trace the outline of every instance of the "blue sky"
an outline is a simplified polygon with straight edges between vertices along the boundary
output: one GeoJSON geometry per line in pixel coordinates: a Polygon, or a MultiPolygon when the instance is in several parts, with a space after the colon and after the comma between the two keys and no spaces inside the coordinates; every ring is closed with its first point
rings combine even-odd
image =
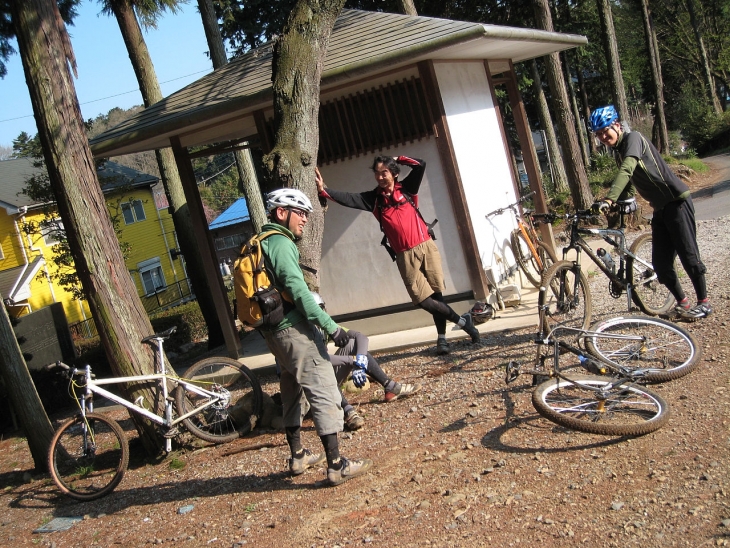
{"type": "MultiPolygon", "coordinates": [[[[125,108],[143,104],[133,70],[116,21],[113,17],[99,14],[101,10],[98,1],[84,0],[79,7],[79,15],[68,29],[77,61],[78,78],[74,81],[84,120],[106,113],[114,107],[125,108]]],[[[189,3],[176,15],[167,13],[159,20],[157,29],[149,29],[144,34],[164,96],[168,95],[212,71],[212,65],[206,53],[208,49],[200,16],[195,3],[189,3]]],[[[7,63],[8,73],[4,79],[0,79],[0,146],[10,147],[13,140],[23,131],[34,136],[37,132],[33,112],[19,54],[14,54],[7,63]]]]}

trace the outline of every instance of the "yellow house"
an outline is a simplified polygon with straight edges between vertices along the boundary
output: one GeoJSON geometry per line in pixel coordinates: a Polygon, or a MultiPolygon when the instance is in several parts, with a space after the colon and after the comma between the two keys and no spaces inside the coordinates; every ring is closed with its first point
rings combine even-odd
{"type": "MultiPolygon", "coordinates": [[[[56,302],[62,302],[68,321],[79,333],[93,331],[86,321],[90,318],[87,302],[75,298],[54,280],[59,268],[52,260],[62,224],[48,204],[36,203],[21,192],[30,177],[45,176],[43,169],[34,166],[32,160],[23,158],[0,162],[0,291],[11,316],[18,316],[32,312],[56,302]],[[29,232],[28,227],[38,228],[29,232]]],[[[183,259],[179,252],[173,224],[164,190],[157,177],[145,174],[113,162],[106,162],[98,173],[109,211],[121,232],[120,240],[129,246],[126,265],[148,312],[189,299],[191,295],[183,259]]]]}

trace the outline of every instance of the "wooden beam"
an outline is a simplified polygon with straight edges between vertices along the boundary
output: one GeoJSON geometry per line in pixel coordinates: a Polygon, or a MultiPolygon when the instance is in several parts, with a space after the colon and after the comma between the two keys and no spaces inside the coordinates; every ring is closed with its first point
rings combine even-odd
{"type": "Polygon", "coordinates": [[[202,201],[200,197],[195,179],[192,163],[186,148],[182,147],[179,137],[173,136],[170,140],[172,149],[179,172],[187,204],[190,210],[190,216],[199,250],[203,254],[205,274],[209,284],[217,314],[221,325],[229,357],[237,359],[239,355],[239,338],[222,278],[218,266],[218,261],[213,243],[205,217],[202,201]]]}
{"type": "Polygon", "coordinates": [[[454,154],[453,145],[433,63],[431,60],[417,63],[429,111],[434,114],[434,132],[436,136],[436,144],[444,171],[447,189],[451,200],[459,236],[464,254],[471,286],[476,300],[485,300],[489,293],[486,275],[479,254],[473,227],[457,163],[454,154]]]}

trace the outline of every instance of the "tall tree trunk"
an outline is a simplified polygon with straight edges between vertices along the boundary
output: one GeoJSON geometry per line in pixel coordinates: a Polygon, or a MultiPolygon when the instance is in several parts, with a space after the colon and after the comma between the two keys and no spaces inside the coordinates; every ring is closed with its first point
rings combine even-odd
{"type": "MultiPolygon", "coordinates": [[[[79,276],[108,359],[114,374],[123,376],[153,373],[154,355],[152,349],[139,341],[154,332],[126,267],[97,177],[68,63],[76,70],[69,38],[54,0],[24,0],[12,3],[14,26],[50,181],[79,276]]],[[[132,415],[148,453],[156,454],[162,445],[152,424],[132,415]]],[[[141,395],[153,409],[160,403],[154,391],[146,383],[126,386],[127,396],[133,401],[141,395]]]]}
{"type": "Polygon", "coordinates": [[[655,103],[654,112],[657,131],[657,139],[654,144],[662,154],[669,154],[669,145],[668,132],[664,110],[664,97],[659,50],[648,4],[648,0],[640,0],[641,4],[645,35],[652,73],[652,81],[654,86],[655,98],[655,103]]]}
{"type": "MultiPolygon", "coordinates": [[[[172,216],[180,247],[186,263],[186,268],[201,311],[208,328],[208,346],[213,349],[225,343],[223,333],[202,263],[203,255],[200,251],[193,231],[190,213],[173,153],[170,148],[156,150],[155,152],[163,183],[172,211],[172,216]]],[[[139,84],[145,107],[149,107],[163,99],[152,61],[132,6],[129,0],[114,0],[110,6],[117,20],[132,64],[139,84]]]]}
{"type": "Polygon", "coordinates": [[[621,70],[620,61],[616,37],[611,8],[609,0],[597,0],[597,4],[605,54],[608,67],[611,84],[611,92],[615,108],[617,109],[621,120],[628,120],[629,113],[624,84],[621,70]]]}
{"type": "Polygon", "coordinates": [[[567,52],[563,52],[563,62],[565,70],[565,77],[574,118],[576,122],[576,128],[579,140],[580,149],[583,156],[583,162],[585,166],[590,166],[590,157],[587,144],[588,138],[585,124],[580,115],[575,91],[572,80],[572,72],[570,68],[567,52]]]}
{"type": "MultiPolygon", "coordinates": [[[[593,196],[588,183],[585,165],[583,161],[575,125],[575,120],[570,107],[568,95],[558,54],[554,53],[545,57],[546,61],[546,68],[553,106],[558,122],[558,133],[562,149],[564,163],[574,207],[580,209],[586,209],[593,201],[593,196]]],[[[534,5],[536,21],[539,29],[554,32],[548,0],[535,0],[534,5]]]]}
{"type": "Polygon", "coordinates": [[[537,61],[533,59],[531,64],[534,92],[536,96],[538,104],[538,113],[541,126],[544,130],[545,140],[546,142],[542,144],[546,149],[552,179],[555,191],[561,193],[569,191],[567,178],[552,119],[551,120],[550,110],[545,96],[539,71],[537,61]]]}
{"type": "MultiPolygon", "coordinates": [[[[236,150],[234,154],[241,184],[241,189],[246,199],[249,213],[255,232],[259,232],[266,221],[266,212],[259,183],[250,149],[236,150]]],[[[228,63],[226,52],[212,0],[197,0],[214,69],[224,66],[228,63]]]]}
{"type": "MultiPolygon", "coordinates": [[[[29,447],[36,469],[40,471],[47,471],[47,459],[48,451],[54,432],[53,428],[40,399],[24,359],[5,307],[0,303],[0,361],[0,377],[4,383],[11,406],[17,416],[27,438],[29,447]]],[[[0,302],[2,302],[2,297],[0,293],[0,302]]]]}
{"type": "MultiPolygon", "coordinates": [[[[334,23],[344,4],[344,0],[298,0],[289,17],[283,33],[275,42],[272,66],[275,141],[272,151],[264,157],[264,167],[272,181],[283,187],[297,188],[305,193],[314,204],[319,203],[314,176],[319,140],[318,116],[320,99],[320,79],[325,56],[334,23]]],[[[324,209],[315,207],[305,230],[303,239],[298,244],[306,282],[312,288],[319,288],[318,271],[321,259],[321,247],[324,225],[324,209]]]]}
{"type": "MultiPolygon", "coordinates": [[[[581,105],[583,112],[584,120],[590,120],[591,109],[589,104],[585,81],[582,70],[578,69],[577,72],[578,84],[581,96],[581,105]]],[[[587,138],[590,154],[595,154],[597,151],[596,141],[587,129],[588,134],[587,138]]]]}
{"type": "Polygon", "coordinates": [[[400,0],[400,4],[401,12],[406,15],[410,15],[417,16],[418,14],[413,0],[400,0]]]}
{"type": "Polygon", "coordinates": [[[697,44],[700,55],[705,82],[705,87],[711,106],[717,115],[722,115],[722,108],[719,99],[717,95],[716,88],[702,34],[697,17],[693,0],[686,0],[687,8],[690,16],[690,20],[697,42],[697,44]]]}

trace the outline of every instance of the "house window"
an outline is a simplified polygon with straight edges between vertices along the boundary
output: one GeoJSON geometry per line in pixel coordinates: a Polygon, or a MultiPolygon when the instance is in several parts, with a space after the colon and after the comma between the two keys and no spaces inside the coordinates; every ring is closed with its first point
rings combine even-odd
{"type": "Polygon", "coordinates": [[[216,250],[220,251],[233,248],[240,248],[243,244],[246,238],[245,234],[241,233],[217,238],[216,237],[215,242],[216,250]]]}
{"type": "Polygon", "coordinates": [[[130,202],[122,203],[121,206],[122,212],[125,222],[127,225],[146,220],[143,204],[141,200],[131,200],[130,202]]]}
{"type": "Polygon", "coordinates": [[[46,246],[51,246],[59,243],[64,237],[64,226],[60,217],[52,220],[42,221],[40,225],[42,237],[46,246]]]}
{"type": "Polygon", "coordinates": [[[155,258],[139,263],[138,265],[138,269],[145,295],[150,295],[158,292],[164,289],[166,285],[159,258],[155,258]]]}

